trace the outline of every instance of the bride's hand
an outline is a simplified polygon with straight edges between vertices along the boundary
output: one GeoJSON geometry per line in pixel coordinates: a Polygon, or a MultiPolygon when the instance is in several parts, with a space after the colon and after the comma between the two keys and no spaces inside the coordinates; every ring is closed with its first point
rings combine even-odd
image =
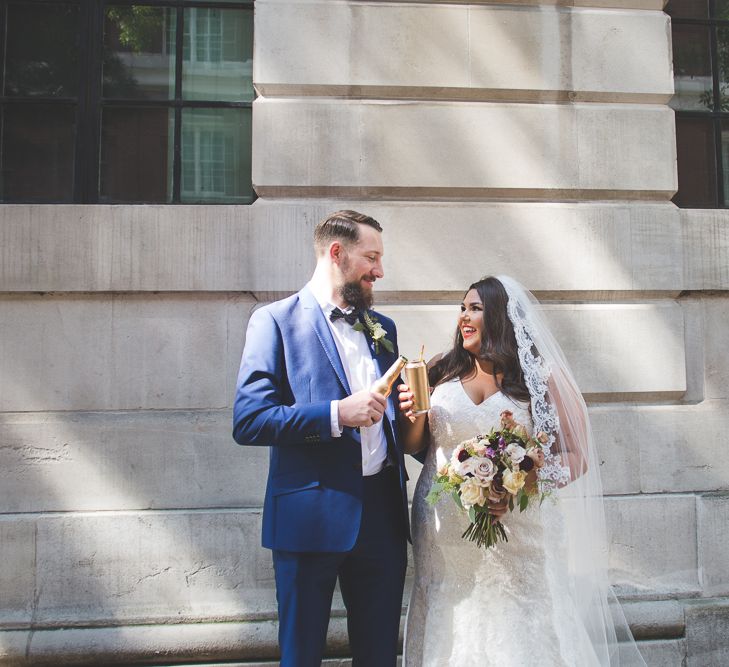
{"type": "Polygon", "coordinates": [[[505,515],[508,510],[508,497],[505,493],[502,497],[498,498],[493,496],[489,496],[488,501],[488,505],[489,513],[498,520],[499,520],[505,515]]]}
{"type": "Polygon", "coordinates": [[[407,384],[401,384],[397,386],[398,393],[399,407],[400,411],[410,422],[414,422],[416,419],[412,411],[414,395],[407,384]]]}

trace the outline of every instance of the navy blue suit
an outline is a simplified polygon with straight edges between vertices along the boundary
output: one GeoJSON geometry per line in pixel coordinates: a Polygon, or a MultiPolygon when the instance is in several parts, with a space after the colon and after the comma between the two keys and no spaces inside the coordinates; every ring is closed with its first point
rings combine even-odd
{"type": "MultiPolygon", "coordinates": [[[[397,415],[393,396],[388,401],[382,423],[388,446],[388,466],[378,475],[363,478],[359,430],[345,426],[341,438],[331,437],[330,402],[351,394],[331,330],[314,295],[305,287],[299,293],[253,312],[248,328],[235,398],[233,438],[240,444],[270,446],[270,462],[263,514],[262,544],[273,551],[279,611],[279,636],[283,667],[307,667],[321,664],[333,592],[338,577],[347,609],[349,637],[355,666],[386,667],[395,663],[406,558],[406,540],[409,534],[404,457],[398,440],[397,415]]],[[[397,359],[395,323],[380,314],[375,314],[395,346],[394,353],[370,350],[381,374],[397,359]]]]}

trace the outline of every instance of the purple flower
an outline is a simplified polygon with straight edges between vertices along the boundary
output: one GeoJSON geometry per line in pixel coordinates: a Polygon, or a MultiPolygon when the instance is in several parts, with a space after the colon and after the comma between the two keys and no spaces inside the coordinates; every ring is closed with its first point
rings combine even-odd
{"type": "Polygon", "coordinates": [[[507,444],[503,436],[499,438],[498,444],[500,449],[504,449],[505,448],[507,444]]]}
{"type": "Polygon", "coordinates": [[[491,447],[487,447],[486,450],[486,456],[490,458],[493,458],[495,454],[495,450],[491,447]]]}

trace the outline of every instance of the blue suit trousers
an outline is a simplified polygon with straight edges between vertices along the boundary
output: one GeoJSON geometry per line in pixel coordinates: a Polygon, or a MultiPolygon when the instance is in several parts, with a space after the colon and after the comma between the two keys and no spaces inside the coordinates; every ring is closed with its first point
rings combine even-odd
{"type": "Polygon", "coordinates": [[[377,475],[364,477],[363,506],[360,528],[354,547],[345,553],[273,551],[279,618],[279,637],[282,667],[319,667],[324,653],[333,593],[338,578],[347,614],[347,623],[353,667],[395,667],[396,661],[404,581],[407,559],[406,544],[407,532],[401,509],[401,494],[397,469],[387,466],[377,475]]]}

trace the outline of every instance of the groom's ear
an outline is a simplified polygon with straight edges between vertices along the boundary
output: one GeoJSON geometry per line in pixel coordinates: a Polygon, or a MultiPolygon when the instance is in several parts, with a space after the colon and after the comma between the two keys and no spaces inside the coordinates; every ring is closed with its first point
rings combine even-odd
{"type": "Polygon", "coordinates": [[[343,247],[340,241],[333,241],[329,246],[329,258],[333,263],[337,264],[341,261],[343,254],[343,247]]]}

